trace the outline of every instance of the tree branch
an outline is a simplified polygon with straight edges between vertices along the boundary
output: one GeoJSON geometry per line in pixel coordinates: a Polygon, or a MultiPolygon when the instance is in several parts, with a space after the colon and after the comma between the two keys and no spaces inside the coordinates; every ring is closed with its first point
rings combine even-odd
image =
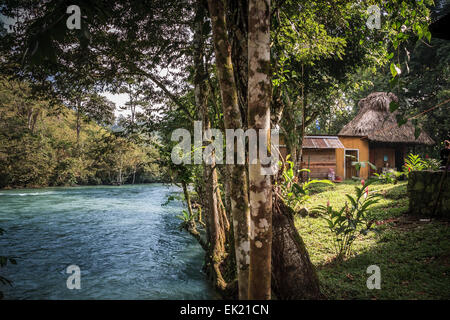
{"type": "Polygon", "coordinates": [[[149,73],[141,70],[140,72],[144,75],[146,76],[160,88],[168,97],[173,102],[187,115],[192,122],[196,121],[184,104],[182,104],[176,96],[168,90],[166,86],[159,80],[156,77],[149,73]]]}

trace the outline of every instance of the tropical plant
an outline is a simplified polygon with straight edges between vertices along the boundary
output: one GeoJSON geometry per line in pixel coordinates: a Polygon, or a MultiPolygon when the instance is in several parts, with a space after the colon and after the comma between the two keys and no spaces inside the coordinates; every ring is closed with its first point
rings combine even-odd
{"type": "Polygon", "coordinates": [[[425,170],[431,170],[436,171],[434,170],[439,170],[439,169],[441,165],[440,161],[436,159],[431,158],[427,158],[423,160],[425,161],[424,162],[425,170]]]}
{"type": "MultiPolygon", "coordinates": [[[[322,183],[332,185],[334,184],[328,180],[309,180],[303,183],[299,183],[298,176],[295,175],[294,170],[294,162],[289,160],[290,156],[289,154],[286,158],[286,165],[284,165],[280,162],[279,162],[282,172],[282,176],[281,183],[279,184],[281,192],[280,196],[286,204],[290,207],[295,210],[301,205],[305,204],[309,200],[310,188],[313,184],[317,184],[322,183]]],[[[303,169],[298,171],[300,175],[302,171],[303,172],[310,172],[310,169],[303,169]]]]}
{"type": "Polygon", "coordinates": [[[404,172],[401,172],[393,170],[390,170],[380,174],[376,173],[373,174],[378,178],[378,179],[380,182],[388,184],[388,183],[397,184],[399,178],[404,175],[404,172]]]}
{"type": "Polygon", "coordinates": [[[346,195],[350,203],[350,207],[348,202],[339,210],[334,209],[327,202],[327,206],[320,205],[314,210],[322,214],[334,236],[334,248],[337,255],[337,260],[341,260],[350,254],[352,245],[357,236],[358,233],[365,235],[372,229],[373,221],[368,215],[368,211],[370,207],[378,202],[379,200],[376,195],[369,195],[369,186],[376,180],[369,180],[364,182],[361,187],[355,187],[355,196],[347,194],[346,195]]]}
{"type": "Polygon", "coordinates": [[[182,214],[181,215],[177,215],[176,218],[180,219],[182,221],[179,226],[179,230],[186,230],[195,229],[196,231],[196,225],[195,220],[198,214],[197,212],[196,212],[191,215],[190,215],[188,211],[184,210],[182,210],[182,214]]]}
{"type": "MultiPolygon", "coordinates": [[[[361,168],[365,168],[366,164],[372,168],[374,170],[378,169],[377,168],[375,165],[368,161],[352,161],[352,167],[353,165],[358,172],[361,168]]],[[[356,159],[356,157],[352,155],[346,155],[346,157],[348,157],[356,159]]]]}
{"type": "Polygon", "coordinates": [[[425,161],[421,159],[419,155],[415,155],[411,153],[410,153],[405,160],[405,165],[404,163],[403,169],[404,173],[408,176],[411,171],[420,171],[425,170],[426,166],[425,161]]]}
{"type": "Polygon", "coordinates": [[[197,213],[192,212],[194,213],[191,216],[188,211],[184,210],[182,210],[182,215],[177,215],[176,217],[181,220],[184,222],[182,223],[188,223],[196,218],[197,213]]]}

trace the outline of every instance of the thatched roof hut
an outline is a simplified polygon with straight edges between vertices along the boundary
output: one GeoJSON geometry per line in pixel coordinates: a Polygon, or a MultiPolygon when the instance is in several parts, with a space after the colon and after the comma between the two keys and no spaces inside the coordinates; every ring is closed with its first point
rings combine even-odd
{"type": "Polygon", "coordinates": [[[426,132],[422,131],[419,137],[415,140],[414,127],[410,121],[399,127],[396,120],[396,112],[392,113],[389,110],[390,101],[398,101],[398,99],[393,93],[379,92],[373,92],[365,98],[359,101],[358,105],[360,110],[355,118],[342,128],[338,136],[354,136],[367,137],[368,141],[387,143],[418,144],[432,145],[434,142],[426,132]]]}

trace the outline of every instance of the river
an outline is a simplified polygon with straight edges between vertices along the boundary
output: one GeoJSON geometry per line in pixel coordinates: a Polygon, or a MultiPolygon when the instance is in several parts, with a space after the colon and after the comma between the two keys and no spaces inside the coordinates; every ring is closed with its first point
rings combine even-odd
{"type": "Polygon", "coordinates": [[[17,265],[10,264],[0,270],[1,275],[13,281],[13,287],[0,286],[5,299],[213,299],[214,292],[201,269],[204,255],[202,249],[190,235],[179,229],[180,220],[175,216],[181,213],[182,205],[178,200],[162,207],[169,194],[177,192],[177,188],[159,184],[140,185],[111,187],[95,187],[54,188],[0,191],[0,227],[6,231],[0,238],[0,254],[16,257],[17,265]],[[75,264],[81,269],[80,289],[67,289],[67,279],[72,275],[67,273],[67,267],[75,264]]]}

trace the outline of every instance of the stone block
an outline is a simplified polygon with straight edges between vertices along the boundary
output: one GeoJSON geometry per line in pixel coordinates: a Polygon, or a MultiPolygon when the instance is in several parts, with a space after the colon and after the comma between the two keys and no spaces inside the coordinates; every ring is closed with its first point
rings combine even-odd
{"type": "MultiPolygon", "coordinates": [[[[409,174],[407,188],[407,192],[410,203],[409,209],[411,214],[431,215],[436,202],[443,171],[414,171],[409,174]]],[[[450,217],[450,174],[448,174],[442,187],[442,191],[438,208],[438,213],[445,216],[450,217]]]]}

